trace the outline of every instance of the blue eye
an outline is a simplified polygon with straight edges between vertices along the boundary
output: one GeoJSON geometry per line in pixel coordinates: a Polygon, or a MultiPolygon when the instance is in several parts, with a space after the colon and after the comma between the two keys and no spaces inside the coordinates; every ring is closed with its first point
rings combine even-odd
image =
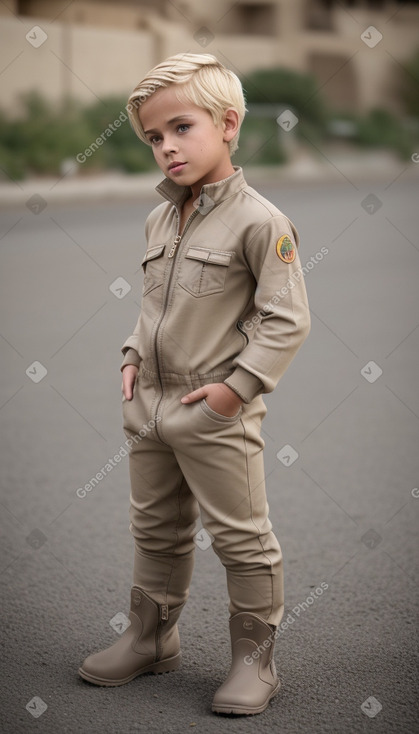
{"type": "Polygon", "coordinates": [[[185,123],[186,124],[180,124],[178,127],[178,131],[180,132],[186,132],[190,127],[190,125],[185,123]],[[181,128],[185,128],[187,129],[182,131],[181,128]]]}

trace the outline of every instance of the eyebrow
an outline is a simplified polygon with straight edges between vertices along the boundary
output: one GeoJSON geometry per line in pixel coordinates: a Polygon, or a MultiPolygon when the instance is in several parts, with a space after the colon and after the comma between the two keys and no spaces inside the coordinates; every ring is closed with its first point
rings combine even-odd
{"type": "MultiPolygon", "coordinates": [[[[187,114],[177,116],[173,118],[171,118],[168,122],[168,124],[173,124],[171,123],[177,122],[183,119],[187,119],[193,118],[193,115],[189,114],[185,113],[187,114]]],[[[159,132],[158,130],[154,129],[149,129],[151,130],[145,130],[144,132],[147,136],[147,134],[159,132]]]]}

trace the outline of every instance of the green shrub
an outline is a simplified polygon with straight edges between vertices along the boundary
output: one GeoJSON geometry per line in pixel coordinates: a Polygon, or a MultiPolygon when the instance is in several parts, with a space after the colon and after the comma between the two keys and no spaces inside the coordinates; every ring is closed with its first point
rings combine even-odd
{"type": "Polygon", "coordinates": [[[406,159],[410,157],[412,151],[413,141],[412,137],[406,129],[402,122],[391,113],[386,110],[380,109],[373,109],[367,116],[358,118],[358,129],[355,138],[356,142],[365,147],[374,148],[385,148],[392,149],[399,153],[401,157],[406,159]]]}
{"type": "Polygon", "coordinates": [[[240,137],[240,147],[234,159],[241,165],[247,162],[260,165],[281,164],[287,160],[286,139],[287,132],[283,132],[276,121],[278,115],[285,109],[290,109],[300,119],[292,132],[293,137],[319,142],[324,135],[329,112],[317,90],[317,83],[313,76],[282,68],[258,70],[248,75],[242,82],[249,111],[244,120],[240,137]],[[267,105],[265,113],[263,105],[267,105]]]}
{"type": "Polygon", "coordinates": [[[314,76],[283,68],[262,69],[251,73],[242,81],[248,104],[277,104],[284,107],[290,107],[300,119],[301,122],[306,122],[320,131],[325,129],[328,116],[328,112],[322,97],[317,91],[318,84],[314,76]]]}
{"type": "Polygon", "coordinates": [[[150,170],[155,164],[151,148],[138,139],[131,127],[125,107],[127,102],[124,98],[112,97],[104,100],[106,107],[101,103],[97,103],[83,110],[84,119],[92,132],[91,137],[92,142],[113,124],[115,120],[120,120],[121,124],[94,154],[86,163],[89,167],[95,164],[96,155],[101,152],[100,158],[105,168],[118,169],[128,173],[135,173],[150,170]],[[123,120],[125,115],[127,119],[123,120]]]}
{"type": "MultiPolygon", "coordinates": [[[[52,106],[37,93],[33,92],[22,96],[24,114],[15,119],[10,119],[0,110],[0,166],[6,176],[15,179],[21,179],[28,175],[60,175],[62,162],[66,159],[75,159],[78,154],[84,152],[116,119],[120,119],[121,113],[126,113],[124,107],[126,100],[117,98],[111,98],[84,108],[71,99],[64,100],[60,106],[52,106]]],[[[116,169],[131,173],[149,170],[153,166],[154,160],[151,150],[138,140],[129,123],[122,115],[121,125],[79,166],[79,173],[109,169],[116,169]]]]}
{"type": "Polygon", "coordinates": [[[248,164],[253,165],[276,165],[283,164],[286,160],[286,154],[283,147],[279,141],[279,129],[275,119],[259,118],[256,116],[246,115],[241,128],[239,143],[239,147],[233,158],[234,164],[244,166],[248,164]]]}

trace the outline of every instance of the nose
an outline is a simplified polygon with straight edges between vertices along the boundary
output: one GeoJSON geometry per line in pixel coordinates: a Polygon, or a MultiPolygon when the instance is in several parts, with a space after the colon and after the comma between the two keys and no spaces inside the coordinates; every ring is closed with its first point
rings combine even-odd
{"type": "Polygon", "coordinates": [[[166,135],[163,140],[162,149],[163,153],[170,155],[178,150],[178,147],[175,141],[171,135],[166,135]]]}

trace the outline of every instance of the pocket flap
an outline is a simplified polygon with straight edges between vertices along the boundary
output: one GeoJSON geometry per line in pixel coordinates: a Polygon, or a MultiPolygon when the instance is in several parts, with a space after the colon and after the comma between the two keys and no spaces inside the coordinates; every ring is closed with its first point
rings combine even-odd
{"type": "Polygon", "coordinates": [[[232,254],[231,252],[214,251],[210,249],[198,247],[190,247],[187,252],[185,257],[188,258],[211,263],[225,266],[229,266],[231,260],[232,254]]]}
{"type": "Polygon", "coordinates": [[[150,248],[147,250],[141,263],[143,266],[149,261],[156,258],[160,257],[163,253],[165,249],[166,245],[158,245],[160,246],[155,246],[150,248]]]}

